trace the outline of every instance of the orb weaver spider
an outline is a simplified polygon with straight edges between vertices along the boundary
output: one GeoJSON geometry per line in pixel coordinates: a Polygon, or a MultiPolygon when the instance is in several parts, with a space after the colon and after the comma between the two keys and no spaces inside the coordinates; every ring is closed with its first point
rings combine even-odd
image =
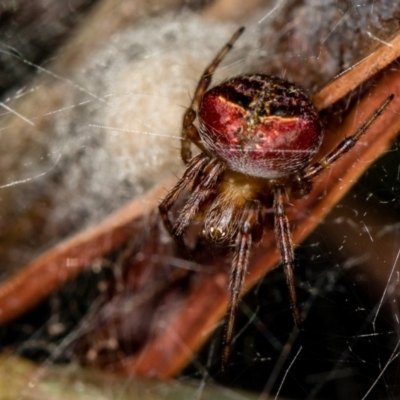
{"type": "Polygon", "coordinates": [[[303,323],[298,306],[294,280],[294,247],[291,236],[289,221],[285,213],[285,205],[289,198],[298,199],[305,197],[312,189],[312,182],[323,171],[351,149],[391,102],[395,95],[389,95],[374,112],[352,135],[347,137],[318,161],[312,161],[323,140],[323,131],[320,117],[306,91],[292,83],[279,78],[261,74],[241,75],[230,79],[208,90],[214,72],[244,30],[241,26],[205,70],[198,84],[192,101],[183,118],[181,156],[186,166],[184,174],[159,205],[159,210],[164,223],[171,235],[182,247],[186,247],[183,237],[190,224],[195,218],[203,220],[202,238],[214,244],[225,244],[234,248],[229,280],[230,300],[226,317],[223,345],[223,367],[227,365],[233,336],[235,315],[248,266],[251,248],[262,240],[267,212],[272,208],[274,216],[274,227],[277,245],[289,292],[289,297],[295,324],[299,329],[303,323]],[[178,198],[189,184],[193,185],[191,192],[175,223],[170,222],[169,212],[178,198]],[[200,149],[200,153],[192,158],[191,147],[192,143],[200,149]],[[198,129],[194,124],[197,117],[198,129]]]}

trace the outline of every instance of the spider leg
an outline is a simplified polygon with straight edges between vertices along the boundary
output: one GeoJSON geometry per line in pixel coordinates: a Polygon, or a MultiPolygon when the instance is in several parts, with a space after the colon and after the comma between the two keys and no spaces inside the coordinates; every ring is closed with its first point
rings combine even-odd
{"type": "Polygon", "coordinates": [[[210,160],[204,153],[200,153],[194,157],[190,161],[183,175],[159,205],[159,210],[165,226],[169,232],[172,237],[173,235],[173,228],[170,220],[168,214],[173,205],[187,185],[195,180],[196,178],[210,160]]]}
{"type": "Polygon", "coordinates": [[[300,312],[298,307],[297,298],[294,280],[294,249],[290,229],[289,222],[284,209],[284,196],[286,196],[286,189],[282,186],[278,185],[273,187],[274,204],[273,205],[275,218],[274,216],[275,233],[278,247],[280,253],[281,263],[285,272],[286,280],[289,291],[289,297],[294,319],[295,322],[298,328],[301,328],[302,322],[300,312]]]}
{"type": "Polygon", "coordinates": [[[348,137],[343,140],[331,151],[326,155],[318,162],[306,168],[305,173],[305,179],[312,179],[320,174],[324,169],[328,167],[352,148],[353,148],[358,141],[365,133],[376,120],[383,112],[394,98],[394,94],[390,94],[380,105],[358,129],[354,134],[348,137]]]}
{"type": "Polygon", "coordinates": [[[208,170],[201,178],[200,182],[196,185],[181,212],[175,224],[172,229],[172,236],[181,241],[181,238],[190,223],[198,212],[200,207],[215,191],[218,181],[225,169],[225,165],[216,158],[210,160],[208,164],[203,168],[208,170]]]}
{"type": "Polygon", "coordinates": [[[232,48],[234,43],[244,31],[244,27],[240,27],[234,34],[229,41],[220,51],[203,73],[195,91],[194,96],[190,105],[186,111],[183,118],[182,137],[181,156],[185,164],[187,164],[191,158],[191,151],[190,147],[192,141],[194,143],[203,151],[205,151],[204,147],[201,143],[197,129],[193,123],[196,117],[196,113],[202,98],[211,83],[213,73],[226,55],[232,48]]]}
{"type": "Polygon", "coordinates": [[[230,352],[234,329],[235,317],[238,304],[243,287],[249,261],[250,251],[252,246],[253,240],[252,236],[254,229],[260,220],[260,214],[261,206],[258,201],[247,201],[240,218],[239,229],[236,239],[235,250],[230,273],[229,289],[230,291],[230,300],[225,320],[225,331],[223,341],[223,368],[226,368],[229,360],[230,352]]]}

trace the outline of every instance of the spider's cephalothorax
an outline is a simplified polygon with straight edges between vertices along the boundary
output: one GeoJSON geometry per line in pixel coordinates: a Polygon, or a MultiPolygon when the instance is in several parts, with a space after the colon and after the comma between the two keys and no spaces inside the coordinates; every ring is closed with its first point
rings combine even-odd
{"type": "Polygon", "coordinates": [[[237,76],[207,91],[214,71],[244,29],[240,28],[204,72],[199,82],[193,99],[183,118],[181,156],[186,165],[186,171],[158,207],[166,227],[179,244],[185,247],[183,236],[190,223],[201,215],[203,219],[202,237],[215,244],[224,243],[234,248],[229,287],[231,296],[227,314],[223,349],[224,366],[227,362],[233,334],[234,318],[246,274],[251,247],[261,240],[265,224],[265,214],[272,204],[276,239],[289,290],[290,300],[296,325],[301,326],[301,317],[297,305],[293,273],[294,265],[294,254],[289,222],[285,214],[284,205],[287,197],[299,198],[308,194],[312,187],[312,180],[345,153],[350,150],[390,102],[394,95],[389,96],[365,123],[352,135],[346,138],[324,157],[313,163],[312,160],[319,148],[323,137],[319,115],[305,91],[293,84],[278,78],[260,74],[237,76]],[[170,220],[168,213],[179,196],[188,185],[192,185],[191,193],[173,225],[170,220]],[[202,151],[193,158],[190,149],[192,142],[202,151]],[[197,116],[199,129],[194,124],[197,116]]]}

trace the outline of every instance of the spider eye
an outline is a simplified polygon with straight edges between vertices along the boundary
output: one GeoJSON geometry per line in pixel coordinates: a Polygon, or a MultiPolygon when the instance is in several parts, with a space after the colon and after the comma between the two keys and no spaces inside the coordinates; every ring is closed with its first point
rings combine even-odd
{"type": "Polygon", "coordinates": [[[216,240],[220,239],[225,237],[226,233],[225,231],[218,227],[217,228],[211,227],[209,231],[210,236],[211,236],[216,240]]]}

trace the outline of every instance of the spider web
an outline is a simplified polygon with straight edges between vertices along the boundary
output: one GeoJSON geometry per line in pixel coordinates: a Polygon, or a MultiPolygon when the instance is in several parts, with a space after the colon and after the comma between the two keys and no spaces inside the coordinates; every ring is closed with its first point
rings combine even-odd
{"type": "MultiPolygon", "coordinates": [[[[16,49],[2,48],[3,52],[12,52],[17,62],[34,67],[38,75],[31,85],[11,89],[0,102],[3,110],[0,165],[3,172],[0,185],[1,208],[1,276],[5,278],[23,264],[68,235],[98,222],[110,213],[163,180],[182,171],[179,155],[181,116],[205,65],[236,28],[235,24],[207,20],[198,14],[180,11],[156,17],[148,16],[133,26],[116,33],[72,71],[55,63],[34,64],[16,49]]],[[[189,381],[193,387],[185,398],[275,398],[398,398],[399,336],[398,282],[399,278],[399,150],[396,143],[359,181],[305,242],[296,249],[298,290],[306,317],[304,331],[299,334],[294,331],[284,278],[281,269],[274,270],[244,297],[239,310],[231,365],[225,373],[220,370],[220,329],[216,332],[184,372],[170,384],[183,389],[189,381]],[[231,388],[217,394],[208,392],[215,383],[231,388]]],[[[327,2],[324,7],[307,0],[300,8],[278,1],[265,8],[248,13],[244,23],[248,29],[219,71],[216,81],[244,72],[267,72],[295,80],[313,91],[359,59],[362,51],[351,56],[340,44],[340,36],[357,28],[366,41],[384,42],[387,37],[377,35],[379,22],[394,16],[395,6],[380,7],[381,3],[327,2]],[[297,48],[280,45],[285,36],[297,39],[297,48]],[[312,36],[319,44],[302,47],[312,36]],[[325,21],[324,27],[317,28],[319,20],[325,21]]],[[[115,312],[111,303],[104,308],[110,286],[118,281],[120,254],[114,253],[92,265],[91,269],[55,293],[33,313],[2,329],[0,335],[3,350],[30,358],[49,368],[55,363],[64,365],[79,359],[71,349],[98,313],[115,312]]],[[[164,319],[177,303],[166,296],[157,299],[158,312],[149,320],[147,308],[142,309],[137,335],[128,342],[133,352],[148,331],[153,318],[164,319]]],[[[121,398],[135,390],[128,378],[107,398],[121,398]]],[[[38,374],[20,393],[28,398],[46,377],[38,374]]],[[[85,356],[93,353],[93,346],[85,344],[80,350],[85,356]]],[[[54,59],[60,59],[69,52],[68,45],[54,59]]],[[[174,259],[175,270],[184,264],[181,259],[174,259]]],[[[159,261],[166,254],[150,254],[159,261]]],[[[72,373],[80,370],[74,363],[72,373]]],[[[143,389],[147,396],[153,389],[143,389]]],[[[10,363],[7,355],[2,364],[10,363]]],[[[199,268],[190,264],[184,268],[199,268]]]]}

